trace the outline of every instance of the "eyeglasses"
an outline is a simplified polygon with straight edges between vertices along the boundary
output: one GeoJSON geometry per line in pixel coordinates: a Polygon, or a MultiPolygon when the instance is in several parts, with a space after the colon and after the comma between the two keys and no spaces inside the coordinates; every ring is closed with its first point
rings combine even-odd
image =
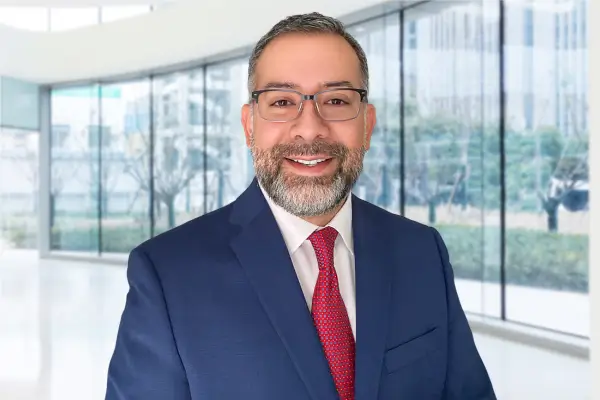
{"type": "Polygon", "coordinates": [[[316,109],[321,118],[327,121],[346,121],[356,118],[360,112],[361,104],[367,101],[367,90],[355,88],[340,88],[321,91],[311,95],[307,95],[291,89],[268,89],[252,91],[252,99],[257,103],[259,116],[267,121],[276,122],[288,122],[294,120],[300,115],[305,100],[314,100],[316,109]]]}

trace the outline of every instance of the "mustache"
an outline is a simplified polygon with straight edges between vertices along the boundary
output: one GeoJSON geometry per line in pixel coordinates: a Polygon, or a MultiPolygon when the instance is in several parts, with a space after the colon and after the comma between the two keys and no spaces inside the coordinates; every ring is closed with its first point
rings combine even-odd
{"type": "Polygon", "coordinates": [[[331,143],[320,141],[316,141],[311,143],[299,143],[279,144],[274,146],[271,150],[271,156],[275,158],[288,158],[292,156],[302,156],[323,155],[343,159],[348,155],[349,151],[347,147],[338,143],[331,143]]]}

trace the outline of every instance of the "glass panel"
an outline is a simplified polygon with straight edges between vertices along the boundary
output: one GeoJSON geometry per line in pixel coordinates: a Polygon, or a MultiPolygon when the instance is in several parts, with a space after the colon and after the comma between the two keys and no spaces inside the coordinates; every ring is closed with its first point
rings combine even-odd
{"type": "Polygon", "coordinates": [[[375,105],[377,113],[377,123],[372,136],[371,147],[365,156],[363,172],[354,189],[356,195],[395,213],[400,213],[400,73],[399,41],[400,36],[399,19],[398,14],[393,14],[386,17],[377,19],[370,22],[353,26],[350,31],[360,43],[368,58],[370,75],[369,102],[375,105]]]}
{"type": "Polygon", "coordinates": [[[431,2],[405,11],[404,29],[405,137],[405,212],[408,218],[433,226],[439,230],[448,248],[456,279],[456,284],[464,309],[470,312],[498,316],[500,312],[500,289],[498,284],[499,250],[499,179],[488,176],[493,169],[499,170],[499,154],[486,154],[486,146],[496,144],[499,140],[494,121],[497,91],[493,89],[493,76],[497,76],[497,63],[493,65],[494,38],[483,35],[481,29],[497,26],[497,13],[485,16],[481,0],[459,4],[431,2]],[[490,41],[489,49],[482,51],[482,39],[490,41]]]}
{"type": "Polygon", "coordinates": [[[51,167],[50,200],[51,250],[57,250],[84,252],[97,254],[99,249],[99,175],[100,126],[99,107],[99,87],[94,85],[67,89],[57,89],[52,91],[51,111],[51,167]]]}
{"type": "Polygon", "coordinates": [[[109,253],[127,253],[142,242],[150,237],[150,95],[150,79],[145,79],[140,81],[107,85],[101,88],[102,123],[101,164],[101,216],[102,220],[101,243],[101,251],[109,253]]]}
{"type": "Polygon", "coordinates": [[[482,252],[483,256],[482,275],[484,281],[481,293],[481,314],[497,317],[501,316],[501,298],[500,275],[501,253],[501,209],[500,132],[500,70],[499,66],[500,48],[499,26],[500,22],[500,2],[481,1],[482,12],[480,21],[471,19],[472,26],[476,33],[472,37],[473,45],[481,49],[481,78],[482,88],[480,108],[482,125],[480,131],[482,136],[479,149],[471,148],[475,151],[480,150],[481,174],[478,181],[481,186],[481,200],[483,204],[482,225],[483,233],[482,252]]]}
{"type": "Polygon", "coordinates": [[[203,76],[201,69],[157,77],[154,81],[154,129],[155,133],[154,158],[154,196],[155,234],[163,232],[204,213],[204,177],[203,173],[204,157],[203,146],[204,142],[203,105],[203,76]]]}
{"type": "Polygon", "coordinates": [[[39,140],[37,132],[0,128],[0,178],[0,229],[0,256],[6,248],[37,249],[38,215],[38,197],[39,177],[38,168],[39,140]]]}
{"type": "Polygon", "coordinates": [[[535,0],[528,3],[511,2],[506,5],[506,133],[506,189],[507,193],[506,234],[506,306],[508,319],[551,329],[589,336],[588,265],[589,186],[588,177],[588,150],[587,29],[585,24],[587,0],[552,2],[545,0],[535,0]]]}
{"type": "Polygon", "coordinates": [[[105,6],[101,8],[101,22],[104,23],[114,21],[121,19],[132,17],[140,15],[147,13],[151,11],[151,6],[147,5],[130,5],[128,6],[105,6]]]}
{"type": "Polygon", "coordinates": [[[245,190],[254,176],[253,166],[251,154],[245,143],[245,138],[240,121],[240,111],[243,104],[248,101],[247,80],[247,72],[248,64],[246,60],[237,60],[229,63],[213,65],[207,68],[207,146],[206,150],[207,160],[207,211],[211,211],[230,203],[245,190]]]}
{"type": "Polygon", "coordinates": [[[0,125],[20,129],[35,131],[39,130],[39,86],[32,83],[12,78],[4,77],[0,77],[0,125]]]}
{"type": "Polygon", "coordinates": [[[99,9],[96,7],[81,7],[77,8],[54,8],[50,9],[50,31],[63,31],[98,24],[99,22],[99,9]]]}
{"type": "Polygon", "coordinates": [[[49,31],[48,8],[44,7],[16,7],[0,6],[0,24],[4,24],[15,28],[33,31],[49,31]]]}

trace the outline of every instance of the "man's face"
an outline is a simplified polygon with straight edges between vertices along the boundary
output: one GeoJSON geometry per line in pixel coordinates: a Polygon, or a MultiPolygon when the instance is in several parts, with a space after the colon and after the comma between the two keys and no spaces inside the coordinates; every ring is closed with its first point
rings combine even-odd
{"type": "MultiPolygon", "coordinates": [[[[324,215],[335,210],[348,194],[361,173],[364,154],[369,148],[371,135],[375,122],[375,110],[371,104],[360,103],[357,118],[341,121],[328,121],[320,116],[312,100],[305,101],[299,116],[288,122],[275,122],[266,120],[264,114],[269,107],[280,113],[284,107],[294,110],[297,106],[293,97],[275,98],[262,93],[257,100],[259,104],[243,105],[242,120],[248,145],[253,155],[255,171],[258,179],[271,198],[290,213],[304,217],[324,215]]],[[[286,84],[284,89],[292,89],[305,94],[313,94],[322,90],[346,87],[362,88],[359,62],[354,50],[342,37],[326,34],[288,34],[273,40],[265,49],[258,60],[255,77],[255,90],[286,84]]],[[[344,99],[332,98],[328,101],[323,94],[323,100],[318,101],[322,110],[341,106],[344,99]]],[[[339,92],[351,96],[356,92],[339,92]]]]}

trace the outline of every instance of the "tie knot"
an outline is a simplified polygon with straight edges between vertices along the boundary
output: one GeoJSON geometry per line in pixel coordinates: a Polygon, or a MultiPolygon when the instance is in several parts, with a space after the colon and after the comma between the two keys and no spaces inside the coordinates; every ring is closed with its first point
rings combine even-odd
{"type": "Polygon", "coordinates": [[[335,228],[329,226],[316,231],[311,234],[308,239],[312,244],[315,251],[320,269],[333,265],[334,246],[338,233],[335,228]]]}

